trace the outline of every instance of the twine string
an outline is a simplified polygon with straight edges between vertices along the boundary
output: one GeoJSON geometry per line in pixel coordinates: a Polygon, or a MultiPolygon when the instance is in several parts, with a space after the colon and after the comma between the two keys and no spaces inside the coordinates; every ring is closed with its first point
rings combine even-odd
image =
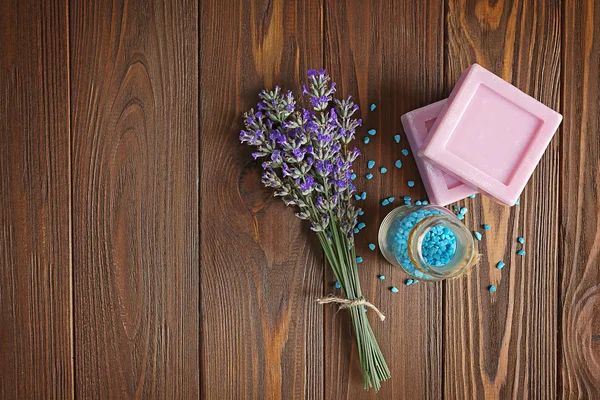
{"type": "Polygon", "coordinates": [[[363,298],[353,300],[332,296],[330,296],[325,298],[317,299],[317,302],[322,305],[327,304],[333,304],[331,303],[339,304],[339,309],[348,309],[352,307],[364,306],[372,309],[377,315],[381,321],[384,321],[386,317],[377,307],[368,301],[363,298]]]}

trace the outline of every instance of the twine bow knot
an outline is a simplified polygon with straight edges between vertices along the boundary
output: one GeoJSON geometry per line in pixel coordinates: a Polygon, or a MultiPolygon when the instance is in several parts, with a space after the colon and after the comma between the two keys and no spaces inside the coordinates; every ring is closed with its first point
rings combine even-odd
{"type": "Polygon", "coordinates": [[[322,305],[334,303],[339,304],[339,309],[348,309],[354,307],[363,306],[371,308],[377,315],[381,321],[384,321],[386,317],[377,307],[368,301],[363,298],[355,299],[352,300],[333,296],[330,296],[325,298],[317,299],[317,302],[322,305]]]}

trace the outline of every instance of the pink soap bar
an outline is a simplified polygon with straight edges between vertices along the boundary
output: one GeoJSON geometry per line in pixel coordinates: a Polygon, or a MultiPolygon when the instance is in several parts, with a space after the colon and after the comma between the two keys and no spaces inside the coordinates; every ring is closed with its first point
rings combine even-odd
{"type": "Polygon", "coordinates": [[[443,206],[460,200],[478,192],[452,176],[445,173],[420,157],[418,155],[422,145],[435,122],[437,117],[447,101],[445,99],[424,107],[414,110],[402,115],[401,119],[404,130],[415,158],[416,163],[424,185],[431,203],[443,206]]]}
{"type": "Polygon", "coordinates": [[[499,202],[511,206],[516,202],[562,120],[561,115],[497,76],[477,64],[473,65],[464,71],[433,126],[422,147],[420,155],[441,169],[499,202]]]}

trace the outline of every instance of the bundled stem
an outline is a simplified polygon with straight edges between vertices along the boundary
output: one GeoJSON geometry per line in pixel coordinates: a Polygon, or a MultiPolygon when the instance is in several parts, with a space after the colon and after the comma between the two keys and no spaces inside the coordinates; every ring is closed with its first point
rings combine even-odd
{"type": "Polygon", "coordinates": [[[244,115],[245,130],[240,133],[240,141],[258,149],[251,155],[256,159],[263,158],[262,166],[264,171],[262,181],[268,187],[275,189],[275,195],[280,196],[286,205],[298,207],[297,217],[311,222],[311,229],[317,234],[330,265],[347,299],[345,306],[349,308],[358,346],[359,358],[365,389],[373,387],[378,391],[382,382],[390,377],[390,372],[382,355],[362,305],[364,301],[360,286],[354,243],[354,235],[360,210],[351,203],[352,195],[357,191],[352,182],[352,164],[361,153],[357,148],[348,152],[347,145],[354,139],[357,127],[361,125],[361,120],[352,117],[359,107],[351,101],[351,96],[344,100],[334,99],[335,85],[324,70],[316,71],[308,71],[309,85],[302,90],[309,98],[312,109],[297,110],[294,96],[291,92],[283,93],[278,86],[272,91],[263,90],[259,96],[258,111],[251,110],[244,115]]]}
{"type": "MultiPolygon", "coordinates": [[[[362,307],[350,307],[350,312],[356,338],[361,372],[365,390],[374,387],[375,391],[379,390],[382,382],[391,377],[390,372],[373,332],[366,314],[362,307]]],[[[319,233],[318,236],[327,258],[336,278],[340,284],[345,297],[350,300],[363,299],[359,278],[354,246],[349,244],[347,239],[335,225],[330,227],[333,234],[331,241],[324,233],[319,233]]]]}

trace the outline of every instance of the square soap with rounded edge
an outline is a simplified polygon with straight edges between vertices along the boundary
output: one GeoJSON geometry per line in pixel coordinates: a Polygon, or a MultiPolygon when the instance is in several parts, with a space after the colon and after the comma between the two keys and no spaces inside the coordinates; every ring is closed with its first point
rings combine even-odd
{"type": "Polygon", "coordinates": [[[455,202],[477,193],[477,191],[454,177],[445,173],[428,162],[418,155],[422,145],[440,112],[446,103],[445,99],[421,108],[414,110],[402,115],[401,120],[405,133],[410,145],[412,152],[415,156],[415,161],[431,203],[442,206],[455,202]]]}
{"type": "Polygon", "coordinates": [[[420,155],[431,163],[488,196],[501,203],[512,206],[516,202],[562,120],[561,115],[476,63],[463,72],[446,104],[441,111],[423,145],[420,155]]]}

